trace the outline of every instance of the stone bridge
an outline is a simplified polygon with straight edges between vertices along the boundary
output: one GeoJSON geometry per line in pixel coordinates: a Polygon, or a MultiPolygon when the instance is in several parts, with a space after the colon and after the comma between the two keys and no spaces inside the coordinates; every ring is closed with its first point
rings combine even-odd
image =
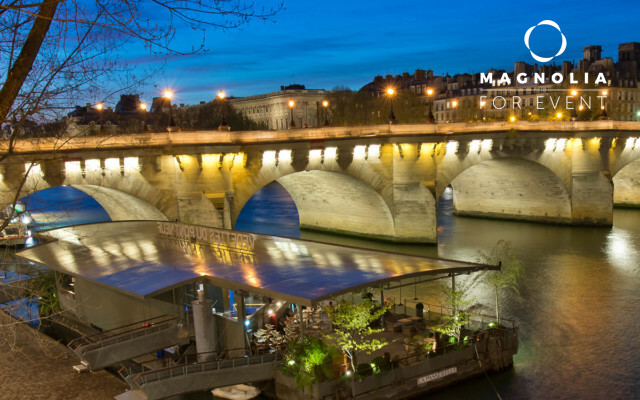
{"type": "MultiPolygon", "coordinates": [[[[30,171],[20,195],[58,185],[73,185],[88,193],[103,205],[113,220],[140,219],[166,219],[232,229],[243,206],[258,190],[273,181],[278,181],[291,195],[299,211],[301,226],[309,228],[405,242],[436,242],[436,203],[448,186],[453,189],[454,209],[459,214],[566,224],[608,226],[612,224],[612,205],[640,206],[640,123],[613,121],[575,122],[531,122],[520,121],[468,124],[402,125],[240,132],[206,131],[178,133],[159,133],[106,137],[82,137],[61,139],[31,139],[15,142],[13,154],[0,165],[3,205],[11,202],[26,170],[30,171]]],[[[0,144],[6,152],[7,142],[0,144]]]]}

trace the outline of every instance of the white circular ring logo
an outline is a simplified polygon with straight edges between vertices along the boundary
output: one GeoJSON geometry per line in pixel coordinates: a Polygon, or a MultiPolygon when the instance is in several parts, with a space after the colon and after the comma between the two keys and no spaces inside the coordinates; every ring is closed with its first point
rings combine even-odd
{"type": "Polygon", "coordinates": [[[533,26],[527,30],[524,37],[524,41],[526,46],[530,51],[532,56],[536,61],[545,63],[550,61],[554,58],[560,55],[565,51],[567,43],[566,39],[560,28],[556,22],[549,20],[544,20],[537,24],[538,25],[533,26]],[[558,30],[562,37],[562,43],[560,49],[557,54],[551,57],[541,57],[535,54],[531,49],[529,43],[529,38],[531,33],[536,27],[541,25],[546,25],[551,26],[558,30]]]}

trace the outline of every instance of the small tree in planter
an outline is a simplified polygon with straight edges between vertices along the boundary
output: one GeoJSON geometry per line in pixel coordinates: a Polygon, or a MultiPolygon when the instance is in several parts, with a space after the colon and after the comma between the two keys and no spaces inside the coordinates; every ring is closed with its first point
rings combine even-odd
{"type": "Polygon", "coordinates": [[[286,374],[295,378],[296,385],[301,389],[326,380],[337,378],[338,372],[334,365],[334,360],[339,353],[336,348],[325,343],[322,339],[314,338],[306,338],[304,339],[297,339],[288,343],[283,359],[282,367],[282,371],[286,374]]]}
{"type": "Polygon", "coordinates": [[[327,307],[324,310],[329,316],[335,329],[333,333],[325,336],[328,339],[334,342],[347,356],[351,365],[352,370],[356,372],[357,358],[359,352],[364,351],[368,354],[387,345],[387,342],[383,340],[370,338],[370,336],[383,331],[383,329],[374,329],[370,327],[372,323],[380,318],[385,312],[386,308],[376,308],[374,303],[369,298],[365,298],[361,304],[352,304],[342,300],[338,303],[337,307],[327,307]]]}
{"type": "Polygon", "coordinates": [[[437,328],[438,331],[451,337],[455,337],[456,342],[460,342],[461,336],[461,331],[464,326],[470,323],[472,312],[478,305],[474,297],[470,297],[468,291],[476,284],[476,278],[464,283],[458,283],[455,289],[450,286],[443,285],[442,289],[445,299],[446,304],[452,311],[451,315],[442,315],[441,322],[443,327],[437,328]]]}
{"type": "Polygon", "coordinates": [[[492,250],[488,253],[479,252],[477,258],[479,262],[495,265],[501,264],[501,271],[486,271],[483,275],[483,282],[488,285],[494,290],[495,296],[496,322],[500,324],[499,293],[503,290],[510,289],[519,295],[518,282],[524,271],[523,267],[511,249],[511,243],[500,239],[492,250]]]}

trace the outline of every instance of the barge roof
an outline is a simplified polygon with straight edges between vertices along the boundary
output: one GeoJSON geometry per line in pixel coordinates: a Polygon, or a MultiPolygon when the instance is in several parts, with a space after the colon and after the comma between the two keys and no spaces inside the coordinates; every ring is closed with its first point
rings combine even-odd
{"type": "Polygon", "coordinates": [[[343,294],[401,279],[436,275],[465,273],[500,268],[495,266],[436,258],[430,258],[321,243],[312,241],[160,221],[125,221],[91,224],[57,229],[45,232],[53,241],[21,251],[17,256],[42,264],[50,269],[74,276],[93,280],[121,292],[142,298],[154,296],[185,284],[198,282],[235,290],[241,290],[302,305],[313,306],[324,300],[343,294]]]}

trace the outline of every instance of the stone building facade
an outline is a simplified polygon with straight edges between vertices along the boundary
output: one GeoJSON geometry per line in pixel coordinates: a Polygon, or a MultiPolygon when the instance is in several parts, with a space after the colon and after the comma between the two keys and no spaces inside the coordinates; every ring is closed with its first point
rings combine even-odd
{"type": "Polygon", "coordinates": [[[304,85],[281,86],[280,91],[246,97],[228,98],[229,102],[236,110],[269,130],[289,129],[292,117],[289,101],[294,101],[293,114],[293,119],[296,128],[310,127],[308,128],[320,127],[324,122],[322,103],[329,91],[318,89],[306,89],[304,85]]]}

